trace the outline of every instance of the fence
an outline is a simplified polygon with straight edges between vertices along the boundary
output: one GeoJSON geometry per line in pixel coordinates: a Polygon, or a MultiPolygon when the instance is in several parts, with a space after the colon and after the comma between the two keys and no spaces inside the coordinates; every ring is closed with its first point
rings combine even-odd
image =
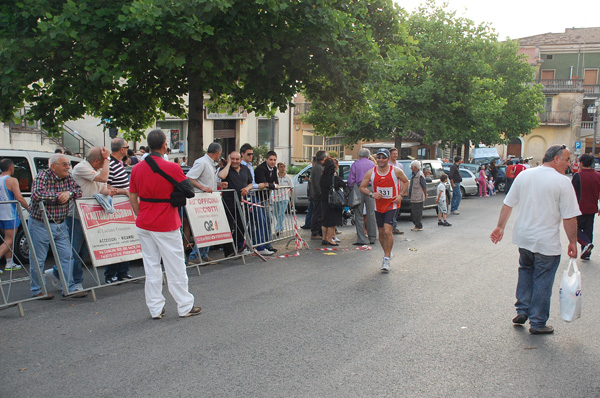
{"type": "MultiPolygon", "coordinates": [[[[216,262],[241,258],[245,264],[245,256],[251,254],[258,246],[287,239],[299,241],[293,197],[293,190],[289,187],[281,187],[273,191],[266,190],[254,191],[241,201],[234,190],[224,190],[211,194],[197,193],[180,212],[184,220],[182,230],[184,243],[201,247],[224,246],[224,257],[209,261],[216,262]]],[[[118,215],[108,215],[93,198],[82,198],[75,201],[79,220],[70,216],[63,222],[59,223],[50,216],[41,201],[42,230],[36,228],[36,233],[46,233],[48,237],[48,252],[52,253],[58,275],[58,283],[54,284],[56,288],[72,285],[74,264],[79,262],[83,282],[78,293],[91,292],[92,299],[96,301],[96,289],[128,282],[135,282],[145,278],[143,271],[129,279],[108,283],[99,275],[98,268],[141,257],[141,247],[135,231],[135,219],[127,196],[114,196],[113,202],[118,215]],[[56,239],[67,240],[70,254],[62,257],[56,243],[56,239]]],[[[24,315],[22,303],[48,297],[47,280],[44,274],[47,252],[37,252],[36,244],[32,244],[31,234],[27,221],[20,224],[29,244],[29,265],[14,256],[20,266],[19,271],[7,270],[1,277],[0,288],[2,295],[1,309],[18,306],[20,316],[24,315]],[[17,288],[18,283],[36,284],[43,294],[39,297],[32,297],[29,289],[17,288]],[[36,273],[32,283],[31,272],[36,273]]],[[[20,221],[25,219],[23,210],[16,201],[7,201],[0,204],[15,204],[15,213],[20,221]]],[[[199,256],[199,260],[188,262],[187,267],[195,267],[200,276],[200,266],[208,264],[199,256]]],[[[74,294],[66,292],[65,298],[74,294]]]]}

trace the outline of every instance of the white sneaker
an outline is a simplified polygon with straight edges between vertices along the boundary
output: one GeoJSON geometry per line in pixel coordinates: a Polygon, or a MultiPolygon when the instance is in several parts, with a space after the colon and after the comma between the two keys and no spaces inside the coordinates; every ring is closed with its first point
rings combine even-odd
{"type": "Polygon", "coordinates": [[[276,252],[271,251],[267,249],[263,249],[263,250],[258,251],[258,253],[264,256],[269,256],[274,254],[276,252]]]}
{"type": "Polygon", "coordinates": [[[384,272],[389,272],[390,268],[390,258],[387,257],[383,257],[383,259],[381,269],[384,272]]]}
{"type": "Polygon", "coordinates": [[[246,248],[243,248],[245,249],[237,253],[240,255],[250,255],[253,253],[246,248]]]}
{"type": "Polygon", "coordinates": [[[335,242],[340,242],[340,240],[336,237],[334,237],[331,239],[335,242]]]}
{"type": "Polygon", "coordinates": [[[47,281],[50,281],[53,287],[58,290],[61,290],[61,284],[59,279],[55,277],[54,273],[53,272],[53,268],[51,268],[44,271],[44,275],[45,275],[47,281]]]}

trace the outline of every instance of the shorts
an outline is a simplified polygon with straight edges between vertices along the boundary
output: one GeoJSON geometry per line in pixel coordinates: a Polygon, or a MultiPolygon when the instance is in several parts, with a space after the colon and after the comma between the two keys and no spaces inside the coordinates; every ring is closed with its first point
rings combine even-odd
{"type": "Polygon", "coordinates": [[[398,210],[397,209],[393,209],[388,211],[384,213],[382,213],[375,211],[375,215],[377,227],[379,228],[383,228],[385,224],[389,224],[393,226],[394,218],[395,220],[396,216],[398,210]]]}
{"type": "Polygon", "coordinates": [[[440,202],[438,202],[438,209],[439,213],[446,214],[448,213],[447,208],[447,206],[446,201],[440,202]]]}
{"type": "Polygon", "coordinates": [[[17,218],[16,220],[0,220],[0,229],[7,230],[13,229],[17,229],[21,224],[21,220],[17,218]]]}

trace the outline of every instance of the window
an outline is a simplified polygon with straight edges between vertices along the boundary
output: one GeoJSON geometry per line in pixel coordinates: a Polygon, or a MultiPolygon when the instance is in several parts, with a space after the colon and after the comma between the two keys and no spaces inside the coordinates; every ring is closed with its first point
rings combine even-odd
{"type": "MultiPolygon", "coordinates": [[[[270,147],[271,142],[272,128],[272,123],[271,119],[258,119],[257,142],[258,146],[266,145],[266,146],[270,147]]],[[[274,118],[274,126],[275,146],[277,145],[278,131],[279,120],[274,118]]]]}
{"type": "Polygon", "coordinates": [[[344,155],[344,146],[342,141],[342,137],[327,137],[319,136],[308,133],[305,132],[303,136],[303,158],[310,161],[317,151],[321,150],[330,151],[336,151],[339,155],[339,159],[343,159],[344,155]]]}
{"type": "Polygon", "coordinates": [[[547,56],[546,54],[546,59],[548,60],[552,60],[553,59],[553,55],[548,54],[547,56]]]}
{"type": "MultiPolygon", "coordinates": [[[[22,157],[7,157],[13,161],[15,170],[13,177],[19,181],[19,187],[22,193],[31,193],[31,186],[33,179],[32,172],[29,163],[26,158],[22,157]]],[[[48,160],[46,160],[45,168],[48,168],[48,160]]]]}
{"type": "Polygon", "coordinates": [[[428,148],[418,148],[417,153],[417,159],[430,159],[430,149],[428,148]]]}
{"type": "Polygon", "coordinates": [[[345,181],[347,181],[349,175],[350,167],[352,166],[345,164],[340,164],[339,167],[338,173],[339,177],[343,179],[345,181]]]}

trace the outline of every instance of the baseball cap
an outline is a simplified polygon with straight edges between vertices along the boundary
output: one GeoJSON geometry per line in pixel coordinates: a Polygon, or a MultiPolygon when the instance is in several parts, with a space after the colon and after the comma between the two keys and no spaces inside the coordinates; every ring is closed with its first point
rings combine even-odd
{"type": "Polygon", "coordinates": [[[378,154],[382,154],[387,158],[391,157],[390,156],[389,150],[384,148],[382,148],[378,150],[375,156],[380,155],[378,154]]]}

